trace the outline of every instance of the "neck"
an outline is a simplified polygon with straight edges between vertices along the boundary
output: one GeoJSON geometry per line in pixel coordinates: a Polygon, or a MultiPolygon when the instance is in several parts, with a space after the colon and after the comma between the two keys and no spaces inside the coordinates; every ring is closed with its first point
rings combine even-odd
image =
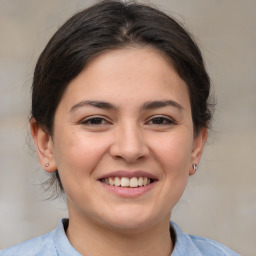
{"type": "Polygon", "coordinates": [[[82,255],[95,256],[120,256],[118,255],[127,256],[156,256],[154,255],[163,256],[169,256],[171,253],[173,248],[173,244],[170,237],[169,226],[169,218],[162,222],[139,231],[116,230],[115,228],[107,228],[104,226],[90,220],[88,221],[84,218],[74,218],[71,213],[70,216],[69,225],[67,231],[67,237],[74,248],[82,255]]]}

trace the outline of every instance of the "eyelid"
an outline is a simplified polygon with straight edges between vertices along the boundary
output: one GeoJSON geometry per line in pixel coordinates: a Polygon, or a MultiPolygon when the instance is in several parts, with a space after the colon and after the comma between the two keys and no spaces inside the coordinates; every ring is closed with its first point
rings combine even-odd
{"type": "Polygon", "coordinates": [[[82,119],[81,120],[79,123],[82,124],[87,125],[85,124],[94,126],[101,125],[109,124],[111,123],[107,117],[99,115],[93,115],[82,119]],[[105,123],[101,124],[93,124],[87,123],[90,121],[95,119],[100,119],[105,123]]]}
{"type": "Polygon", "coordinates": [[[171,123],[167,124],[158,124],[161,125],[170,125],[177,124],[177,123],[174,119],[169,116],[163,115],[155,115],[151,116],[151,117],[147,119],[146,124],[153,120],[157,118],[163,118],[163,120],[166,120],[171,123]]]}

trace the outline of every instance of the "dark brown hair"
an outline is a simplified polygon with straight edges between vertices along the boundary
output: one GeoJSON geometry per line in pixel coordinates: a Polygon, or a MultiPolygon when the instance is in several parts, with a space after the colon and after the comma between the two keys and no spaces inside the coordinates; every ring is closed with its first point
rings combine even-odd
{"type": "MultiPolygon", "coordinates": [[[[83,70],[92,58],[106,51],[128,47],[145,46],[149,46],[158,50],[170,59],[179,75],[186,83],[189,91],[195,137],[202,127],[208,127],[211,116],[210,106],[209,101],[210,81],[199,49],[187,31],[177,22],[172,18],[157,9],[131,1],[127,3],[121,1],[109,0],[104,0],[76,14],[60,27],[50,40],[40,56],[35,69],[32,90],[32,108],[31,115],[42,128],[51,135],[53,135],[53,122],[56,109],[68,84],[83,70]]],[[[57,170],[52,181],[57,179],[62,190],[61,182],[57,170]]]]}

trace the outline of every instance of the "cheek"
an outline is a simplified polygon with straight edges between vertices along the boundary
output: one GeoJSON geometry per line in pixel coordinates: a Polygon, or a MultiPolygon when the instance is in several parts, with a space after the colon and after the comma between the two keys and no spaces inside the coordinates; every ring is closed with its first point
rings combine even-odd
{"type": "Polygon", "coordinates": [[[163,134],[156,140],[152,140],[151,147],[154,151],[155,156],[157,157],[159,162],[163,165],[164,170],[169,173],[173,173],[175,175],[182,175],[184,172],[187,173],[190,162],[192,150],[193,142],[193,137],[192,133],[182,132],[174,132],[172,133],[163,134]]]}
{"type": "Polygon", "coordinates": [[[65,184],[67,179],[69,184],[73,182],[78,184],[78,181],[84,178],[88,180],[88,177],[93,171],[104,154],[106,150],[108,142],[99,136],[85,136],[86,134],[80,131],[79,132],[74,131],[72,132],[61,134],[55,137],[55,141],[54,154],[55,159],[64,188],[66,187],[65,184]]]}
{"type": "Polygon", "coordinates": [[[189,175],[189,167],[192,150],[193,136],[185,129],[179,130],[167,133],[163,133],[153,140],[150,141],[151,149],[158,165],[161,171],[160,176],[160,188],[159,197],[161,197],[158,201],[162,203],[162,208],[164,209],[161,214],[166,215],[170,213],[181,197],[186,187],[187,182],[189,175]]]}

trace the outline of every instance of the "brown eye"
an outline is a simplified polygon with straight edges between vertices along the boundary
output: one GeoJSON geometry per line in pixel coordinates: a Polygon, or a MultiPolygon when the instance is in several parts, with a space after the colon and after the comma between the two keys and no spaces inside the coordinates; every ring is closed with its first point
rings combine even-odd
{"type": "Polygon", "coordinates": [[[98,117],[93,117],[86,119],[81,122],[81,124],[86,125],[101,125],[108,124],[108,123],[104,118],[98,117]]]}
{"type": "Polygon", "coordinates": [[[175,124],[175,123],[172,119],[165,117],[161,116],[157,116],[155,117],[150,119],[147,123],[147,124],[156,125],[168,125],[175,124]]]}

